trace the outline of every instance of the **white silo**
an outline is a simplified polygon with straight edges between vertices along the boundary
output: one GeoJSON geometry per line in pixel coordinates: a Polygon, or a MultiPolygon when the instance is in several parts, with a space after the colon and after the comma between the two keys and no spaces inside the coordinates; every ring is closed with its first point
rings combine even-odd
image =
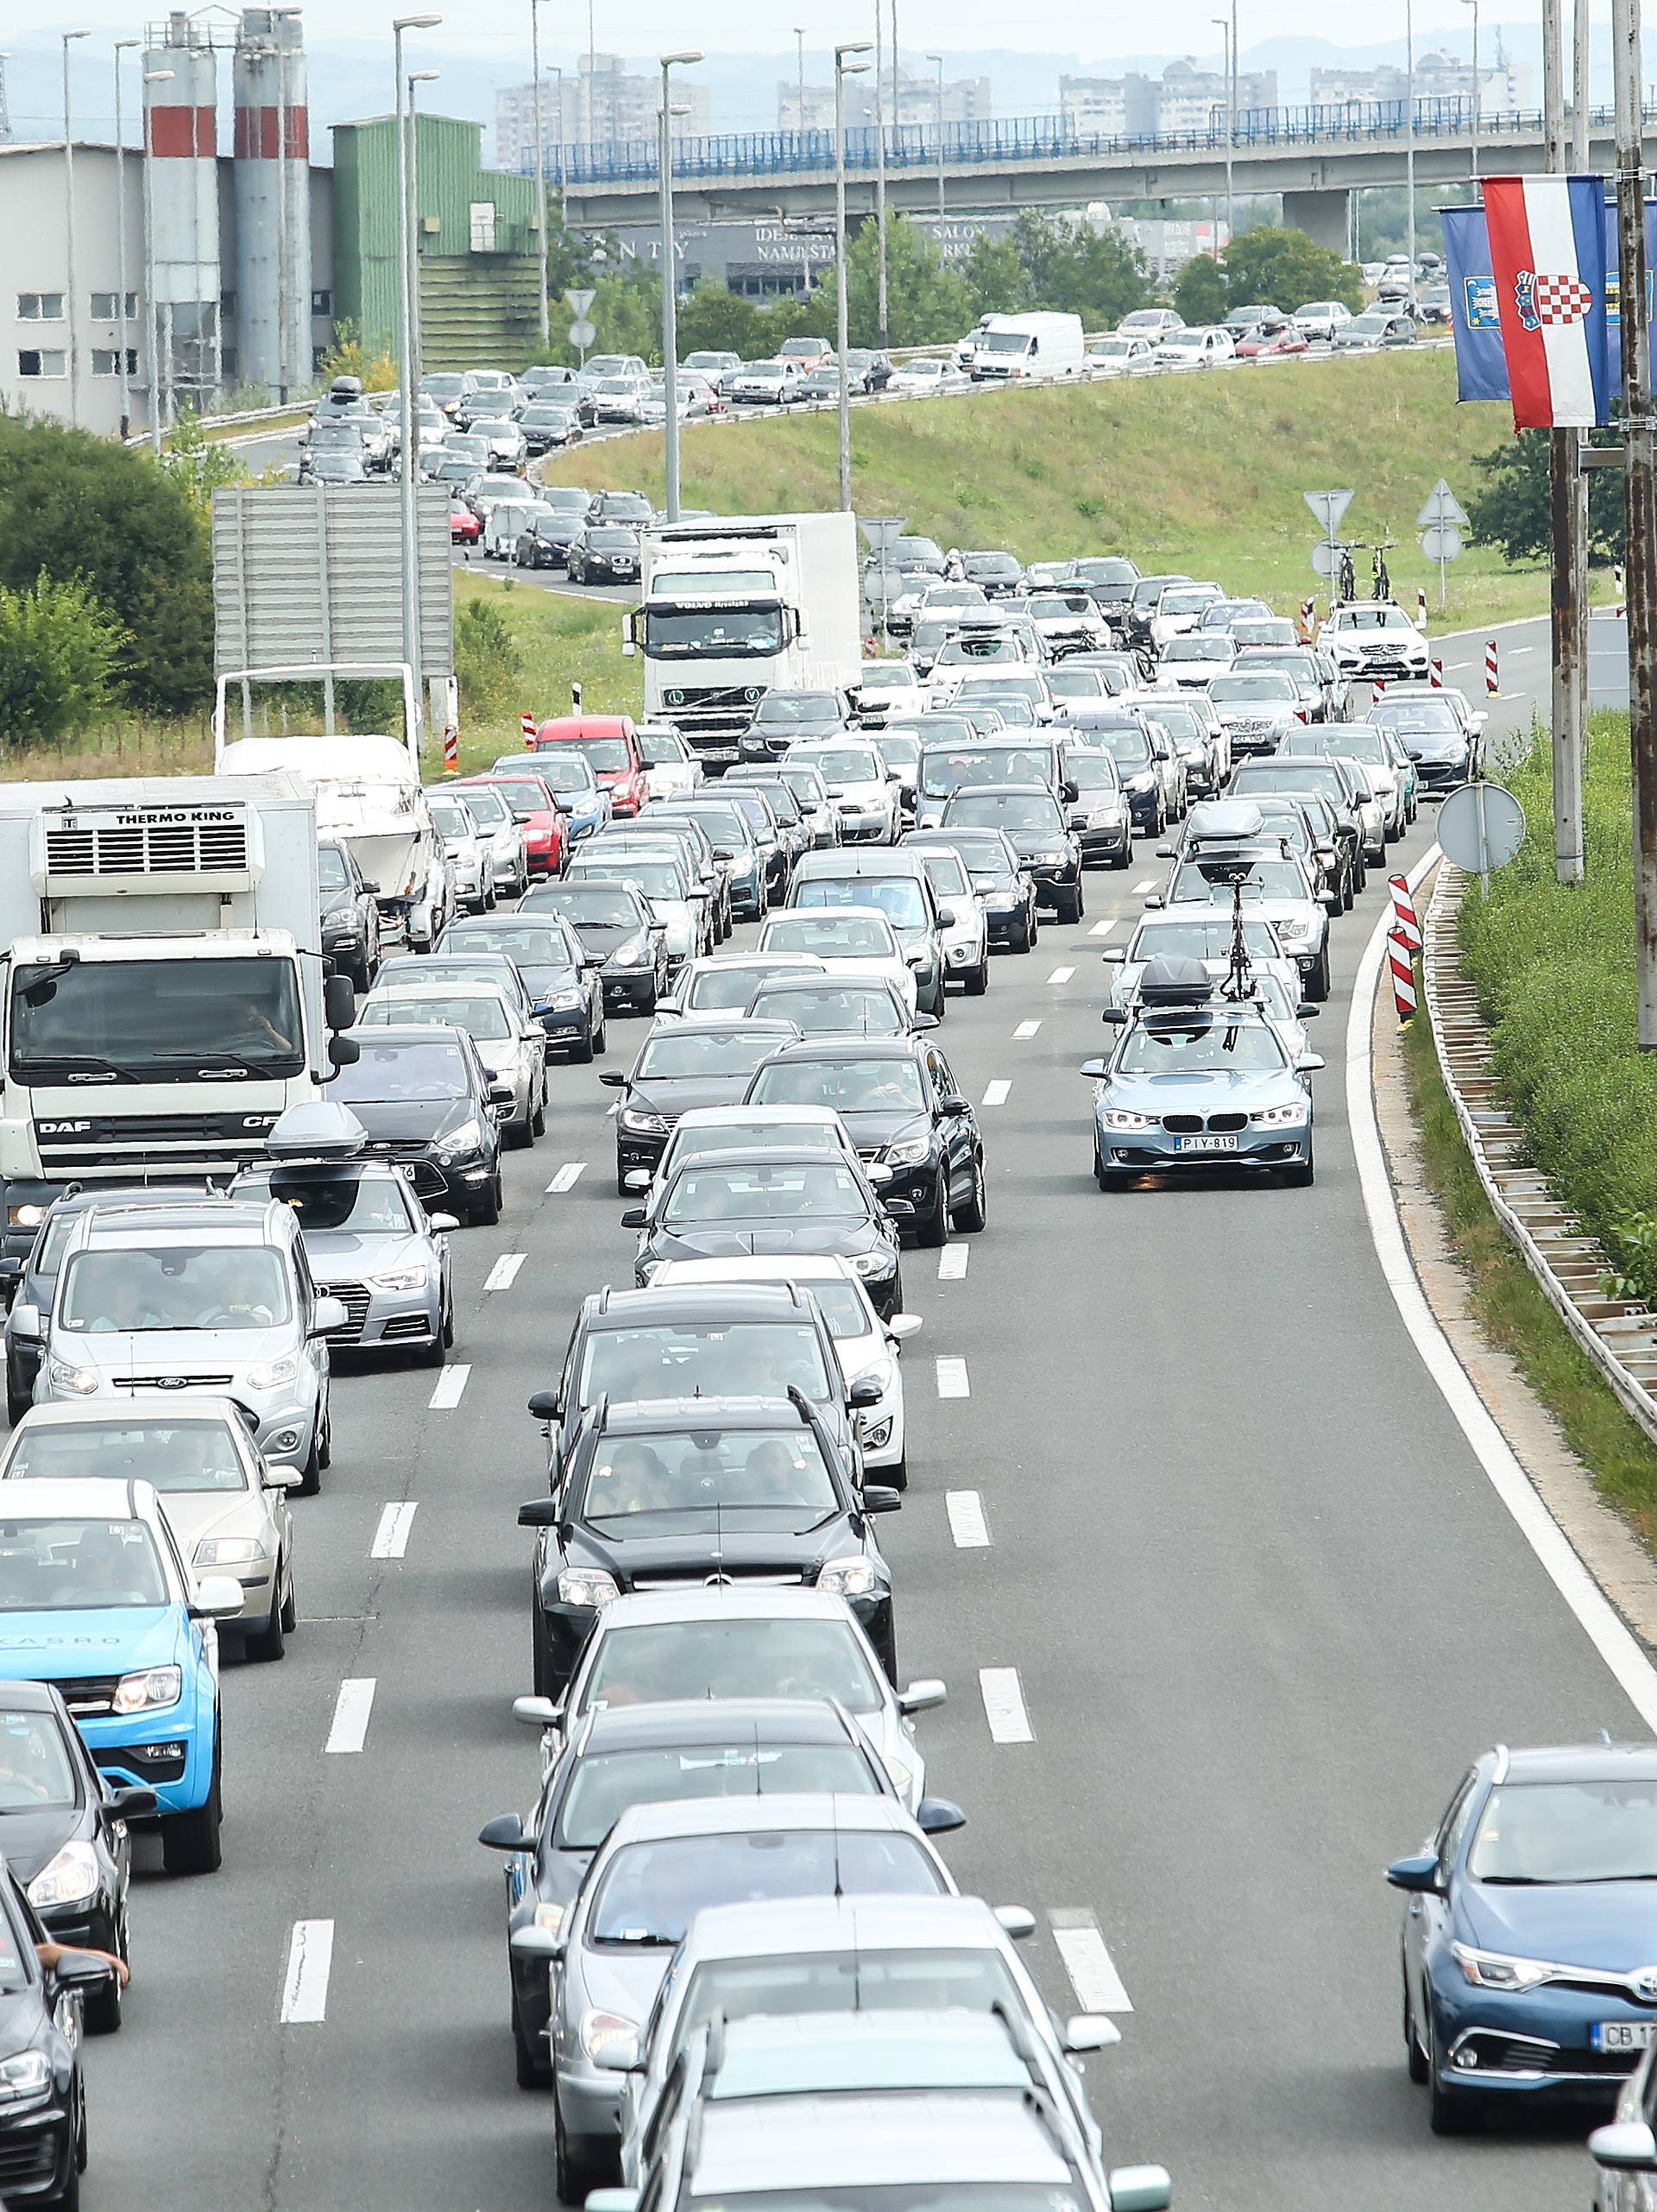
{"type": "Polygon", "coordinates": [[[234,60],[237,375],[243,381],[263,385],[280,397],[309,381],[312,280],[308,110],[302,32],[297,13],[280,7],[248,7],[242,10],[234,60]]]}
{"type": "Polygon", "coordinates": [[[216,135],[217,73],[215,55],[204,30],[176,9],[161,27],[150,28],[144,54],[146,148],[148,194],[152,385],[157,386],[164,419],[171,419],[181,405],[206,412],[221,381],[220,255],[216,135]]]}

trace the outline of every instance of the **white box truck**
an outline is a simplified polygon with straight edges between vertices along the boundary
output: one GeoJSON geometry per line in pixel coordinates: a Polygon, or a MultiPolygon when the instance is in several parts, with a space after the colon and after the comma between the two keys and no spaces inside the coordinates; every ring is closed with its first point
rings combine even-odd
{"type": "Polygon", "coordinates": [[[704,763],[715,772],[738,758],[738,740],[766,692],[781,689],[851,689],[858,680],[862,658],[862,614],[854,517],[835,513],[724,519],[657,526],[645,536],[642,570],[643,604],[628,616],[626,648],[644,652],[645,718],[674,725],[704,763]]]}
{"type": "Polygon", "coordinates": [[[1051,381],[1081,376],[1085,372],[1085,350],[1081,316],[1054,312],[990,316],[986,327],[974,334],[970,374],[974,382],[1051,381]]]}
{"type": "Polygon", "coordinates": [[[0,974],[4,1081],[0,1095],[0,1255],[14,1260],[27,1251],[43,1209],[72,1182],[225,1176],[261,1153],[270,1125],[291,1105],[319,1098],[330,1067],[354,1056],[354,1042],[330,1035],[352,1019],[349,980],[323,976],[314,799],[299,777],[274,775],[234,781],[192,778],[0,785],[0,974]]]}

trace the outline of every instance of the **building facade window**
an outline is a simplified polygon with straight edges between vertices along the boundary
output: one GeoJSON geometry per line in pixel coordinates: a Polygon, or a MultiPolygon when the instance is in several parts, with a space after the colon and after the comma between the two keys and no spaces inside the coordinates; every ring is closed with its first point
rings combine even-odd
{"type": "Polygon", "coordinates": [[[23,349],[17,351],[18,376],[23,379],[62,378],[67,375],[67,356],[66,351],[23,349]]]}
{"type": "MultiPolygon", "coordinates": [[[[92,376],[113,377],[119,374],[119,350],[92,348],[91,356],[92,376]]],[[[138,356],[135,349],[127,349],[127,373],[129,377],[138,374],[138,356]]]]}
{"type": "MultiPolygon", "coordinates": [[[[94,321],[115,321],[121,313],[119,295],[113,292],[95,292],[91,294],[91,315],[94,321]]],[[[129,290],[125,296],[125,316],[127,319],[135,318],[137,312],[137,295],[129,290]]]]}
{"type": "Polygon", "coordinates": [[[60,292],[45,293],[21,293],[17,295],[16,315],[19,320],[58,321],[65,318],[64,294],[60,292]]]}
{"type": "Polygon", "coordinates": [[[330,317],[332,312],[331,290],[313,290],[312,296],[312,314],[317,317],[330,317]]]}

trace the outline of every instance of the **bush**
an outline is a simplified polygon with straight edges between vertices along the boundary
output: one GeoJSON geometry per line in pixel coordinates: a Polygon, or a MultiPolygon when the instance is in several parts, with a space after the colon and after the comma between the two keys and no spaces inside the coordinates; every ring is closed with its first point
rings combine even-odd
{"type": "Polygon", "coordinates": [[[1465,966],[1491,1024],[1494,1068],[1539,1166],[1587,1229],[1603,1243],[1635,1295],[1657,1301],[1657,1245],[1650,1224],[1657,1211],[1657,1059],[1639,1052],[1634,957],[1630,759],[1627,715],[1598,715],[1592,718],[1585,772],[1584,800],[1587,879],[1581,886],[1562,887],[1554,879],[1549,754],[1538,747],[1509,778],[1530,828],[1516,860],[1491,879],[1488,898],[1469,895],[1461,909],[1460,935],[1465,966]]]}
{"type": "Polygon", "coordinates": [[[516,636],[502,608],[490,600],[475,599],[463,602],[457,610],[455,633],[455,663],[460,687],[463,716],[483,715],[515,703],[523,681],[523,654],[516,636]]]}
{"type": "Polygon", "coordinates": [[[124,634],[80,580],[56,583],[43,574],[21,591],[0,586],[0,740],[8,749],[75,736],[111,706],[116,693],[124,634]]]}

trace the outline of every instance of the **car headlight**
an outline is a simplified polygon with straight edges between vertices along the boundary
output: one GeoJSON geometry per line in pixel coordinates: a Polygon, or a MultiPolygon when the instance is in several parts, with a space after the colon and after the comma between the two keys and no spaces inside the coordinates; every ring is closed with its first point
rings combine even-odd
{"type": "Polygon", "coordinates": [[[1571,1973],[1569,1968],[1552,1963],[1484,1951],[1454,1940],[1450,1946],[1452,1957],[1468,1982],[1479,1988],[1517,1992],[1526,1991],[1553,1977],[1571,1973]]]}
{"type": "Polygon", "coordinates": [[[429,1280],[428,1264],[423,1261],[400,1269],[371,1276],[367,1279],[371,1288],[394,1292],[412,1290],[426,1287],[429,1280]]]}
{"type": "Polygon", "coordinates": [[[477,1120],[470,1119],[463,1124],[460,1127],[438,1142],[436,1148],[439,1155],[446,1158],[451,1158],[482,1149],[483,1142],[482,1131],[477,1120]]]}
{"type": "Polygon", "coordinates": [[[44,1219],[47,1208],[44,1205],[29,1202],[9,1207],[8,1218],[13,1226],[35,1228],[44,1219]]]}
{"type": "Polygon", "coordinates": [[[583,2051],[589,2060],[595,2060],[599,2051],[623,2038],[636,2035],[637,2022],[605,2010],[591,2009],[583,2015],[580,2028],[580,2039],[583,2051]]]}
{"type": "Polygon", "coordinates": [[[1161,1125],[1158,1117],[1128,1109],[1107,1107],[1102,1116],[1106,1126],[1113,1129],[1129,1131],[1142,1131],[1155,1128],[1161,1125]]]}
{"type": "Polygon", "coordinates": [[[931,1149],[931,1138],[921,1138],[893,1144],[887,1148],[884,1156],[886,1163],[893,1167],[908,1167],[920,1164],[927,1159],[931,1149]]]}
{"type": "Polygon", "coordinates": [[[50,2085],[51,2075],[49,2064],[43,2053],[26,2049],[0,2062],[0,2097],[9,2101],[43,2094],[50,2085]]]}
{"type": "Polygon", "coordinates": [[[892,1255],[885,1252],[867,1252],[854,1256],[852,1263],[854,1271],[861,1277],[869,1278],[889,1275],[893,1271],[896,1263],[892,1255]]]}
{"type": "Polygon", "coordinates": [[[1311,924],[1305,917],[1280,917],[1276,920],[1276,927],[1281,937],[1291,939],[1303,937],[1308,935],[1311,924]]]}
{"type": "Polygon", "coordinates": [[[193,1563],[198,1569],[254,1563],[264,1560],[268,1555],[264,1546],[255,1539],[205,1538],[198,1544],[193,1553],[193,1563]]]}
{"type": "Polygon", "coordinates": [[[47,1363],[48,1379],[53,1387],[66,1390],[79,1395],[95,1394],[99,1386],[99,1376],[96,1371],[75,1367],[53,1358],[47,1363]]]}
{"type": "Polygon", "coordinates": [[[117,1686],[111,1703],[111,1711],[117,1715],[129,1715],[178,1704],[182,1693],[182,1670],[177,1664],[137,1671],[123,1676],[117,1686]]]}
{"type": "Polygon", "coordinates": [[[664,1133],[669,1125],[665,1116],[658,1112],[644,1110],[627,1108],[622,1111],[619,1118],[623,1127],[631,1131],[646,1133],[664,1133]]]}
{"type": "Polygon", "coordinates": [[[1113,801],[1093,806],[1089,811],[1087,817],[1088,827],[1100,828],[1112,825],[1119,820],[1121,810],[1119,802],[1113,801]]]}
{"type": "Polygon", "coordinates": [[[244,1378],[247,1387],[261,1393],[280,1388],[294,1380],[298,1371],[297,1360],[292,1355],[248,1369],[244,1378]]]}
{"type": "Polygon", "coordinates": [[[554,993],[545,1005],[548,1011],[564,1011],[577,1010],[585,1004],[585,993],[579,989],[572,987],[554,993]]]}
{"type": "Polygon", "coordinates": [[[819,1575],[817,1586],[821,1591],[848,1598],[871,1595],[877,1586],[873,1565],[867,1559],[859,1556],[832,1560],[825,1564],[819,1575]]]}
{"type": "Polygon", "coordinates": [[[597,1609],[613,1600],[620,1594],[614,1576],[601,1569],[566,1568],[559,1573],[558,1585],[559,1600],[564,1604],[597,1609]]]}
{"type": "Polygon", "coordinates": [[[638,946],[624,945],[613,955],[612,958],[614,966],[623,967],[634,967],[641,963],[642,955],[638,946]]]}
{"type": "Polygon", "coordinates": [[[1303,1122],[1307,1116],[1307,1106],[1302,1103],[1290,1104],[1251,1112],[1249,1118],[1251,1124],[1259,1126],[1284,1126],[1303,1122]]]}
{"type": "Polygon", "coordinates": [[[94,1895],[99,1884],[100,1871],[97,1855],[88,1842],[67,1842],[27,1887],[29,1901],[38,1911],[72,1905],[94,1895]]]}
{"type": "Polygon", "coordinates": [[[912,1787],[916,1779],[917,1768],[896,1750],[880,1752],[880,1762],[894,1788],[900,1796],[905,1795],[912,1787]]]}

